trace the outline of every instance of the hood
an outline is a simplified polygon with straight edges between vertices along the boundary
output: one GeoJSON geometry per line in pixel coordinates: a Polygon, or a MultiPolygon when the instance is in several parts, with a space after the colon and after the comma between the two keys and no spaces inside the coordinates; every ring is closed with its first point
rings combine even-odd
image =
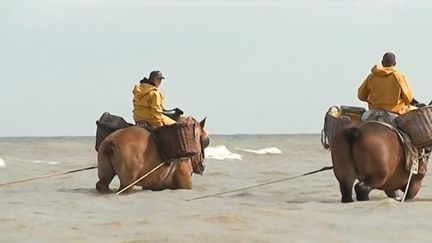
{"type": "Polygon", "coordinates": [[[153,85],[144,83],[145,84],[135,85],[132,93],[136,96],[142,97],[143,96],[149,93],[151,91],[156,90],[158,89],[154,86],[153,85]]]}
{"type": "Polygon", "coordinates": [[[376,75],[379,76],[386,76],[391,74],[395,72],[396,70],[394,66],[388,67],[384,67],[379,65],[375,65],[372,69],[371,72],[376,75]]]}

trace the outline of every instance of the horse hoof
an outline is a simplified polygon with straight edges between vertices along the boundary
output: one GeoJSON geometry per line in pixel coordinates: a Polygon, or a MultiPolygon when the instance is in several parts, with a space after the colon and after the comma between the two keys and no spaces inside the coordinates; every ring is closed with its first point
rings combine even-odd
{"type": "Polygon", "coordinates": [[[368,201],[369,199],[369,197],[367,196],[357,196],[357,201],[368,201]]]}
{"type": "Polygon", "coordinates": [[[109,193],[110,191],[108,185],[106,185],[102,183],[100,181],[96,183],[96,190],[100,193],[109,193]]]}
{"type": "Polygon", "coordinates": [[[368,201],[369,199],[369,193],[371,190],[371,188],[365,185],[364,182],[360,182],[356,184],[354,188],[356,193],[356,197],[357,201],[368,201]]]}
{"type": "Polygon", "coordinates": [[[351,203],[355,201],[351,198],[342,198],[341,202],[344,203],[351,203]]]}

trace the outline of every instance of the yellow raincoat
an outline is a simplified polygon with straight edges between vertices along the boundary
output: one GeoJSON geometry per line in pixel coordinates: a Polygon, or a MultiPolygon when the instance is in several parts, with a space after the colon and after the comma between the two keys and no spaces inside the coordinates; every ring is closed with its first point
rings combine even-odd
{"type": "Polygon", "coordinates": [[[417,108],[411,105],[410,105],[413,99],[413,92],[408,80],[403,73],[397,70],[394,66],[390,67],[384,67],[376,65],[370,70],[372,72],[358,89],[358,98],[363,101],[368,102],[369,106],[369,109],[382,109],[401,115],[412,110],[417,108]]]}
{"type": "Polygon", "coordinates": [[[135,122],[144,121],[148,122],[152,125],[156,127],[166,125],[170,125],[175,123],[175,121],[162,113],[163,111],[163,107],[164,97],[157,87],[146,83],[144,83],[139,85],[135,85],[133,91],[134,97],[133,102],[134,108],[133,113],[135,122]]]}

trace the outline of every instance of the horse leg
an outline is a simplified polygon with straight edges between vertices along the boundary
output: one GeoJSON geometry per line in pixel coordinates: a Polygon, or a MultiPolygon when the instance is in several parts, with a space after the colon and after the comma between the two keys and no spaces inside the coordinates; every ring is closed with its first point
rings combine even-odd
{"type": "MultiPolygon", "coordinates": [[[[131,184],[129,183],[130,184],[125,184],[121,183],[119,188],[117,192],[121,191],[125,188],[131,184]]],[[[123,191],[122,194],[126,194],[131,192],[133,190],[133,186],[123,191]]]]}
{"type": "Polygon", "coordinates": [[[361,181],[361,182],[356,183],[355,187],[356,197],[357,201],[365,201],[369,200],[369,194],[372,189],[372,188],[366,185],[365,184],[365,183],[361,181]]]}
{"type": "MultiPolygon", "coordinates": [[[[423,159],[422,158],[419,162],[419,170],[417,175],[413,175],[412,179],[409,186],[408,185],[408,189],[406,197],[407,200],[414,198],[418,193],[421,187],[422,181],[425,176],[427,172],[427,160],[423,159]]],[[[406,191],[407,185],[406,183],[401,189],[404,193],[406,191]]]]}
{"type": "Polygon", "coordinates": [[[98,157],[98,174],[99,180],[96,184],[96,190],[101,193],[108,193],[110,192],[109,185],[116,174],[115,173],[111,164],[109,157],[108,156],[110,155],[101,154],[103,153],[99,152],[98,157]]]}
{"type": "MultiPolygon", "coordinates": [[[[125,171],[124,170],[122,174],[117,177],[119,177],[120,185],[118,191],[120,191],[129,186],[136,181],[140,177],[138,173],[136,172],[129,173],[125,171]]],[[[131,192],[133,189],[135,185],[134,185],[125,190],[122,194],[126,194],[131,192]]],[[[143,182],[139,183],[140,184],[143,182]]]]}
{"type": "Polygon", "coordinates": [[[347,178],[349,179],[339,180],[339,182],[340,190],[342,198],[341,197],[341,202],[344,203],[354,202],[354,201],[352,197],[352,190],[355,179],[356,178],[347,178]]]}
{"type": "Polygon", "coordinates": [[[170,188],[171,189],[192,189],[192,183],[191,179],[186,179],[188,180],[180,180],[176,182],[178,183],[174,183],[170,188]]]}
{"type": "Polygon", "coordinates": [[[192,173],[193,171],[192,166],[190,160],[183,160],[179,161],[175,172],[173,176],[173,180],[171,184],[172,185],[168,187],[171,189],[192,189],[192,173]]]}
{"type": "Polygon", "coordinates": [[[409,186],[408,191],[407,193],[406,190],[407,185],[406,184],[400,189],[405,193],[406,193],[405,199],[408,200],[412,199],[416,196],[420,189],[421,185],[421,181],[412,181],[409,186]]]}
{"type": "Polygon", "coordinates": [[[133,186],[130,186],[130,185],[136,181],[139,177],[140,176],[128,174],[127,172],[123,171],[124,172],[120,175],[118,175],[120,183],[120,184],[119,188],[117,192],[121,191],[125,188],[129,186],[131,187],[122,192],[122,194],[126,194],[131,192],[133,189],[135,185],[133,186]]]}
{"type": "Polygon", "coordinates": [[[352,198],[353,186],[355,180],[357,179],[355,169],[352,163],[348,158],[340,157],[339,154],[332,154],[332,159],[334,168],[333,170],[337,180],[338,180],[341,194],[341,202],[344,203],[355,202],[352,198]]]}
{"type": "Polygon", "coordinates": [[[354,202],[352,197],[354,181],[357,179],[357,174],[352,155],[352,143],[348,142],[346,138],[345,133],[341,132],[335,136],[332,142],[335,146],[331,149],[331,155],[333,167],[333,171],[337,180],[338,180],[341,194],[341,202],[344,203],[354,202]]]}
{"type": "Polygon", "coordinates": [[[401,199],[403,195],[400,190],[385,190],[385,192],[387,196],[387,197],[397,200],[401,199]]]}
{"type": "Polygon", "coordinates": [[[420,190],[422,182],[423,177],[421,178],[413,178],[413,179],[408,187],[408,191],[406,193],[407,184],[404,185],[401,189],[406,195],[405,199],[407,200],[412,199],[417,195],[420,190]]]}

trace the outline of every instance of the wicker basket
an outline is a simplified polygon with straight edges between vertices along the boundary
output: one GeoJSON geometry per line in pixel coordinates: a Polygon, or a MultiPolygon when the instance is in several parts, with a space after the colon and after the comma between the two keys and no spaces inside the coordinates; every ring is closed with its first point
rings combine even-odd
{"type": "Polygon", "coordinates": [[[419,148],[423,148],[432,145],[432,106],[426,106],[410,112],[400,116],[396,119],[396,123],[398,127],[410,137],[415,147],[419,148]]]}
{"type": "Polygon", "coordinates": [[[330,146],[334,137],[342,130],[350,124],[352,123],[352,122],[349,117],[344,117],[346,116],[340,117],[335,117],[329,114],[326,114],[325,122],[324,126],[324,130],[327,137],[328,143],[330,146]]]}
{"type": "MultiPolygon", "coordinates": [[[[332,106],[325,115],[324,120],[324,126],[322,130],[321,137],[321,142],[324,148],[327,149],[331,149],[332,141],[335,136],[346,127],[352,123],[353,122],[351,117],[347,114],[343,116],[341,116],[341,109],[340,109],[336,106],[332,106]]],[[[347,110],[346,108],[345,106],[345,110],[347,110]]]]}
{"type": "Polygon", "coordinates": [[[340,115],[350,117],[352,121],[353,120],[360,121],[362,116],[365,111],[366,113],[366,109],[361,107],[345,106],[341,106],[340,109],[340,115]]]}
{"type": "Polygon", "coordinates": [[[157,140],[160,147],[161,153],[164,160],[168,160],[181,158],[194,156],[200,152],[199,138],[196,134],[197,124],[196,122],[189,122],[181,122],[170,125],[160,127],[155,129],[153,134],[155,135],[157,140]]]}

